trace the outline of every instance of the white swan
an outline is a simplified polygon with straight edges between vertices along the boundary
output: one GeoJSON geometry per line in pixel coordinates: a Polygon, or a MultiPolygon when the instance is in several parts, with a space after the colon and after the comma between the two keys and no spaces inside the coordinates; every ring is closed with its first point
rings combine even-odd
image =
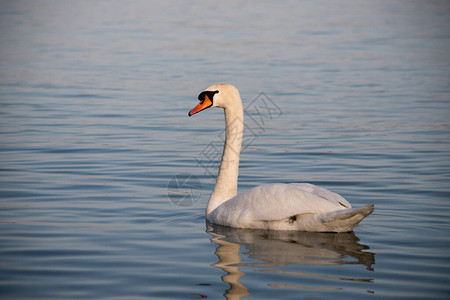
{"type": "Polygon", "coordinates": [[[210,223],[240,228],[247,228],[328,232],[346,232],[351,230],[373,211],[374,205],[370,204],[358,209],[353,209],[348,201],[337,194],[311,184],[299,183],[290,183],[264,184],[237,194],[237,185],[240,154],[244,127],[242,102],[239,92],[234,86],[226,84],[211,85],[198,96],[200,103],[187,114],[191,116],[209,107],[219,107],[224,109],[226,130],[226,137],[220,167],[214,188],[206,208],[206,218],[210,223]]]}

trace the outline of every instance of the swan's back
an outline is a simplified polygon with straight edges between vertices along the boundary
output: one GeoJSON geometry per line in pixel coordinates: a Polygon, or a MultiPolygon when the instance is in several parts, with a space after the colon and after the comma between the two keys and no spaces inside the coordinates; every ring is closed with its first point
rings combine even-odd
{"type": "Polygon", "coordinates": [[[337,232],[350,231],[366,216],[373,211],[373,206],[369,206],[359,209],[352,209],[349,202],[337,194],[311,184],[301,183],[292,183],[288,184],[267,184],[258,186],[237,195],[219,206],[207,216],[209,222],[233,227],[284,230],[321,231],[333,231],[337,232]]]}

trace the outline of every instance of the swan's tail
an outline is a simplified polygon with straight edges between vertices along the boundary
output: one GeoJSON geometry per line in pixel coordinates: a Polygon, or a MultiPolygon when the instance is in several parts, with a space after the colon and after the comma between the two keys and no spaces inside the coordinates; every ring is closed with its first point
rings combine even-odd
{"type": "Polygon", "coordinates": [[[374,204],[369,204],[357,209],[352,208],[333,212],[320,215],[320,221],[325,230],[321,231],[340,232],[345,232],[352,231],[354,227],[358,225],[362,220],[373,212],[374,208],[374,204]]]}

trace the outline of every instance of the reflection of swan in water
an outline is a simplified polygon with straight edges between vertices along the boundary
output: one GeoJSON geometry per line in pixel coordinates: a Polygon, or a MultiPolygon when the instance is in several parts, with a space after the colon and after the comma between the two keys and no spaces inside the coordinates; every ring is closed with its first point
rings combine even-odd
{"type": "MultiPolygon", "coordinates": [[[[223,269],[227,274],[222,277],[223,281],[229,283],[230,287],[224,295],[229,299],[239,299],[250,294],[247,288],[238,280],[246,274],[241,271],[239,267],[271,268],[269,269],[259,269],[255,271],[269,273],[322,278],[326,279],[371,282],[373,279],[357,278],[349,278],[299,272],[287,271],[273,268],[294,264],[301,265],[314,265],[323,266],[357,264],[364,265],[366,269],[372,271],[372,266],[375,262],[374,254],[370,252],[363,252],[370,247],[358,243],[359,239],[353,232],[347,233],[323,233],[242,229],[227,227],[208,223],[207,232],[214,237],[210,240],[218,245],[215,253],[220,260],[212,266],[223,269]],[[241,246],[245,246],[244,254],[249,258],[262,261],[258,263],[243,263],[240,254],[241,246]]],[[[326,287],[307,287],[277,284],[268,284],[272,287],[283,288],[318,289],[331,289],[326,287]]]]}
{"type": "Polygon", "coordinates": [[[239,282],[239,280],[245,273],[241,272],[239,268],[239,264],[241,263],[240,250],[240,244],[238,244],[224,240],[223,240],[221,235],[216,233],[210,226],[207,231],[214,237],[210,240],[218,245],[215,252],[220,261],[212,265],[219,268],[220,268],[226,272],[226,275],[222,276],[222,280],[230,284],[230,288],[226,291],[225,295],[227,299],[240,299],[245,296],[249,295],[248,290],[244,285],[239,282]]]}

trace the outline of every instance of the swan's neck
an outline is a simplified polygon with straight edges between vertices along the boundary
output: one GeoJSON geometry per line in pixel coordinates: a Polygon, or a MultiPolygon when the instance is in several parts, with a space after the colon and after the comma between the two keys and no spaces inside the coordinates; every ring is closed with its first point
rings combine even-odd
{"type": "Polygon", "coordinates": [[[221,162],[215,186],[208,203],[206,211],[207,215],[224,202],[234,197],[237,193],[238,172],[241,147],[244,128],[244,120],[242,103],[240,97],[228,107],[224,108],[225,119],[226,135],[221,162]]]}

